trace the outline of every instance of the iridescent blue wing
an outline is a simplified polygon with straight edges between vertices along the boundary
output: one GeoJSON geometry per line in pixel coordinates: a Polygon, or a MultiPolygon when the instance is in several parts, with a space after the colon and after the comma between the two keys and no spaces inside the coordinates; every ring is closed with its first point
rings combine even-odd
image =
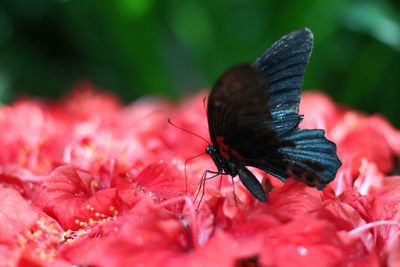
{"type": "Polygon", "coordinates": [[[253,66],[262,72],[265,78],[265,84],[271,120],[264,122],[265,127],[276,132],[280,144],[276,153],[282,156],[287,169],[275,167],[282,166],[281,159],[276,157],[263,156],[259,153],[253,157],[246,160],[247,164],[260,168],[275,175],[283,181],[288,175],[301,180],[310,185],[321,189],[334,179],[337,171],[341,164],[336,153],[336,145],[325,138],[323,130],[301,130],[297,128],[302,118],[298,113],[304,74],[313,48],[313,33],[307,29],[303,29],[288,34],[276,42],[257,59],[253,66]]]}
{"type": "Polygon", "coordinates": [[[267,122],[268,126],[277,131],[279,135],[283,135],[289,131],[296,128],[301,121],[302,117],[298,115],[301,92],[305,70],[311,54],[313,46],[313,33],[308,29],[303,29],[287,34],[277,41],[268,49],[255,61],[254,66],[264,74],[266,85],[267,96],[268,100],[266,104],[268,105],[272,120],[267,122]]]}

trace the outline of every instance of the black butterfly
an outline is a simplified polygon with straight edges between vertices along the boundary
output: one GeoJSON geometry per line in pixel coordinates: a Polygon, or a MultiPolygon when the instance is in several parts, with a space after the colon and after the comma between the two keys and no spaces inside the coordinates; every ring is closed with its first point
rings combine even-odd
{"type": "Polygon", "coordinates": [[[249,192],[262,202],[266,202],[266,196],[263,187],[256,178],[245,166],[252,166],[263,170],[284,181],[290,176],[300,180],[311,186],[322,189],[335,178],[336,173],[341,164],[336,153],[336,145],[324,137],[324,131],[317,129],[299,129],[298,126],[303,117],[298,114],[301,90],[305,69],[312,51],[313,43],[313,33],[308,29],[301,29],[284,36],[277,41],[252,64],[247,64],[236,66],[225,72],[215,85],[208,98],[208,122],[212,145],[207,146],[206,151],[212,158],[219,171],[214,174],[227,174],[233,177],[237,175],[249,192]]]}

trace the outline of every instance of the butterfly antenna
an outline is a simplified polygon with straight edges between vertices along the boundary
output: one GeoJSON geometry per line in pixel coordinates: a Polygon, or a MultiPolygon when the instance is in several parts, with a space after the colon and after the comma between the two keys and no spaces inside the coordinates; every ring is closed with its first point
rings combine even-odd
{"type": "Polygon", "coordinates": [[[173,123],[172,123],[170,119],[168,119],[168,121],[170,124],[178,129],[179,129],[183,131],[191,134],[198,137],[204,141],[209,145],[211,144],[206,140],[206,139],[199,135],[193,132],[178,126],[173,123]]]}

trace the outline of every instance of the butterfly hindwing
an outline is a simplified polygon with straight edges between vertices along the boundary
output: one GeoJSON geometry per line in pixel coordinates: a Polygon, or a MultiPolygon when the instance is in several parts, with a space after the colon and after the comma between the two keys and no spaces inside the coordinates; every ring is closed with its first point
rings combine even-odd
{"type": "Polygon", "coordinates": [[[315,186],[319,189],[323,188],[334,179],[338,168],[340,167],[341,163],[336,154],[336,145],[324,137],[325,133],[323,130],[315,129],[298,129],[285,136],[284,139],[292,142],[296,145],[292,147],[284,146],[279,149],[280,152],[285,155],[285,160],[288,164],[287,172],[290,176],[298,178],[311,186],[315,186]]]}

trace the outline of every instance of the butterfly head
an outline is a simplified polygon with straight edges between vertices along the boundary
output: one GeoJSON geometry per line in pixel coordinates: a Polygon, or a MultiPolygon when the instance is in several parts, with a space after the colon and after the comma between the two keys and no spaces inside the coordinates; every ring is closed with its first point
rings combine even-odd
{"type": "Polygon", "coordinates": [[[236,172],[232,169],[234,166],[231,166],[227,160],[217,151],[216,147],[212,145],[208,145],[205,150],[205,151],[212,159],[218,169],[218,172],[221,173],[226,173],[231,174],[235,173],[236,176],[236,172]]]}
{"type": "Polygon", "coordinates": [[[221,162],[221,157],[218,152],[216,148],[212,145],[208,145],[205,150],[206,153],[210,156],[217,166],[218,167],[222,164],[218,164],[221,162]]]}
{"type": "Polygon", "coordinates": [[[208,145],[205,150],[205,152],[211,156],[212,158],[212,155],[217,153],[217,152],[216,148],[212,145],[208,145]]]}

